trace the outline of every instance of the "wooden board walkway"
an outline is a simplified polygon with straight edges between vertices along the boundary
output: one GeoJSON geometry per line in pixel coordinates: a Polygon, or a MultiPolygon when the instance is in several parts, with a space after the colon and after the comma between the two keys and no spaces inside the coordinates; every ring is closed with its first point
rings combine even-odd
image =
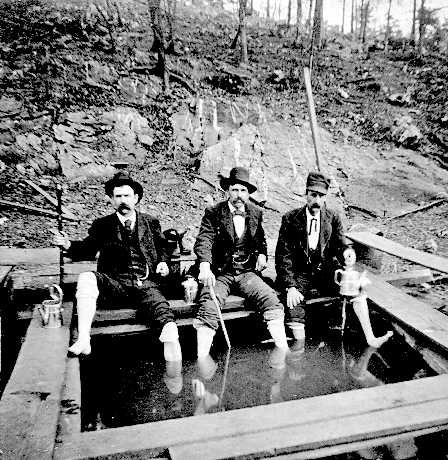
{"type": "Polygon", "coordinates": [[[72,303],[66,303],[63,314],[64,326],[60,328],[46,329],[41,326],[40,314],[36,311],[28,329],[25,340],[20,352],[12,374],[0,401],[0,447],[2,459],[30,458],[51,459],[53,454],[66,366],[66,357],[69,340],[69,327],[72,311],[72,303]]]}
{"type": "Polygon", "coordinates": [[[189,458],[201,459],[237,458],[251,455],[255,458],[334,447],[349,453],[350,444],[357,441],[395,435],[411,437],[414,431],[426,430],[435,431],[448,424],[448,374],[418,380],[270,405],[238,410],[104,430],[97,432],[87,432],[66,437],[63,443],[57,446],[54,459],[79,459],[138,452],[150,452],[168,448],[173,458],[185,460],[189,458]]]}
{"type": "Polygon", "coordinates": [[[409,295],[385,281],[376,275],[369,273],[368,276],[372,283],[366,287],[366,292],[369,299],[381,310],[385,312],[393,319],[410,329],[419,336],[431,341],[433,345],[448,352],[448,317],[429,305],[409,295]]]}
{"type": "Polygon", "coordinates": [[[386,253],[415,263],[443,273],[448,273],[448,258],[441,257],[430,253],[407,247],[383,237],[374,234],[369,232],[350,232],[345,235],[353,241],[358,243],[381,251],[386,253]]]}

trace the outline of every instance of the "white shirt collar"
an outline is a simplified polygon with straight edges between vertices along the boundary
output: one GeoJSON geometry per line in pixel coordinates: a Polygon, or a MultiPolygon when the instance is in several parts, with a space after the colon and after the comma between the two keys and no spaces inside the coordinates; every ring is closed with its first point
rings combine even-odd
{"type": "Polygon", "coordinates": [[[117,212],[116,213],[117,216],[123,226],[124,226],[126,220],[131,220],[131,229],[133,229],[135,225],[136,219],[136,213],[135,211],[129,216],[124,217],[121,213],[117,212]]]}

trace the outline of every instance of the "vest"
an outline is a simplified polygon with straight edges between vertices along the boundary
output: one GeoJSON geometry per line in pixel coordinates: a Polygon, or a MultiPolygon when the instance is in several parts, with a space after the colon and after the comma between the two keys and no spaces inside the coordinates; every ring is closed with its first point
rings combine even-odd
{"type": "Polygon", "coordinates": [[[247,231],[247,225],[245,225],[243,233],[240,238],[237,236],[235,231],[233,243],[232,262],[232,270],[238,273],[254,269],[252,262],[252,254],[250,249],[251,245],[251,237],[250,232],[247,231]]]}
{"type": "Polygon", "coordinates": [[[140,248],[140,244],[138,239],[137,228],[137,223],[129,236],[124,227],[120,225],[120,230],[122,235],[122,239],[124,243],[128,246],[129,250],[129,257],[127,262],[128,270],[128,274],[134,275],[137,278],[144,278],[147,274],[147,264],[144,256],[140,248]]]}

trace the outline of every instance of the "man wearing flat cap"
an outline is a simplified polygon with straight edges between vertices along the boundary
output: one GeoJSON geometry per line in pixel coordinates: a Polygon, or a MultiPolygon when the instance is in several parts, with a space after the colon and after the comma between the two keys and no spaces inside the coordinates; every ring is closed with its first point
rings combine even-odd
{"type": "Polygon", "coordinates": [[[170,307],[159,288],[159,276],[168,276],[167,253],[159,222],[155,217],[136,211],[136,207],[143,195],[143,189],[141,185],[124,172],[119,172],[111,179],[105,183],[105,192],[115,210],[112,214],[94,220],[85,239],[81,241],[70,241],[65,233],[57,233],[54,238],[54,243],[66,250],[67,256],[74,260],[91,260],[99,253],[97,272],[84,272],[79,275],[76,294],[78,318],[78,339],[68,350],[76,355],[91,353],[90,328],[96,311],[98,298],[112,306],[132,303],[140,308],[142,313],[151,323],[159,334],[159,339],[164,345],[164,356],[167,361],[181,361],[181,355],[177,327],[170,307]]]}
{"type": "Polygon", "coordinates": [[[194,323],[197,333],[198,358],[207,358],[218,324],[218,315],[209,290],[213,289],[221,306],[232,290],[243,296],[261,312],[276,346],[286,351],[288,349],[284,325],[284,309],[274,290],[266,284],[258,274],[267,266],[267,249],[265,235],[262,223],[262,210],[249,202],[249,195],[257,189],[250,181],[249,171],[242,167],[234,167],[230,172],[229,177],[221,177],[221,187],[227,191],[228,196],[226,200],[206,209],[196,241],[194,249],[199,263],[199,281],[202,287],[198,303],[199,307],[194,323]]]}
{"type": "Polygon", "coordinates": [[[307,178],[306,187],[306,205],[288,212],[283,216],[277,244],[275,257],[277,277],[277,283],[280,290],[286,294],[287,314],[288,323],[296,339],[304,340],[304,323],[305,313],[301,303],[312,296],[314,291],[321,295],[336,294],[334,282],[334,270],[338,267],[338,257],[341,261],[343,252],[348,247],[341,219],[339,215],[325,206],[326,198],[330,183],[330,179],[318,172],[310,172],[307,178]]]}

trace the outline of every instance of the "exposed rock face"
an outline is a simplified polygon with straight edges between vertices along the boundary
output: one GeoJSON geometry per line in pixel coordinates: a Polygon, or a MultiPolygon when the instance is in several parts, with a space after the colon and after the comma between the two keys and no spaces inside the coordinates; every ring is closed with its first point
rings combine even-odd
{"type": "Polygon", "coordinates": [[[394,141],[398,144],[408,148],[416,148],[418,147],[423,136],[421,132],[414,122],[412,118],[408,115],[402,115],[404,116],[397,117],[394,121],[394,126],[392,127],[391,134],[394,141]]]}
{"type": "MultiPolygon", "coordinates": [[[[268,207],[284,212],[305,203],[305,183],[308,172],[316,169],[316,163],[311,138],[306,130],[288,126],[280,122],[270,122],[255,126],[251,124],[244,125],[226,139],[206,149],[203,154],[199,174],[213,183],[219,184],[217,179],[218,175],[228,176],[230,169],[236,165],[244,166],[250,169],[252,180],[256,185],[258,189],[252,196],[258,201],[265,202],[268,207]]],[[[338,185],[334,180],[329,199],[331,205],[341,209],[343,204],[338,197],[338,185]]],[[[324,169],[328,175],[335,176],[333,169],[325,165],[324,169]]]]}
{"type": "MultiPolygon", "coordinates": [[[[22,168],[30,173],[41,174],[58,168],[58,160],[61,165],[63,174],[70,179],[81,178],[89,176],[109,176],[115,171],[110,162],[121,161],[143,163],[147,150],[154,142],[154,131],[149,127],[148,120],[140,115],[136,109],[125,107],[119,107],[112,111],[104,112],[71,112],[60,117],[59,123],[52,125],[49,116],[41,117],[46,119],[43,131],[37,131],[18,134],[14,133],[13,124],[6,126],[4,132],[10,137],[9,142],[3,143],[0,153],[0,157],[4,155],[13,154],[19,159],[18,164],[23,160],[22,168]]],[[[15,115],[21,106],[16,100],[5,100],[5,108],[11,112],[10,116],[15,115]]]]}

